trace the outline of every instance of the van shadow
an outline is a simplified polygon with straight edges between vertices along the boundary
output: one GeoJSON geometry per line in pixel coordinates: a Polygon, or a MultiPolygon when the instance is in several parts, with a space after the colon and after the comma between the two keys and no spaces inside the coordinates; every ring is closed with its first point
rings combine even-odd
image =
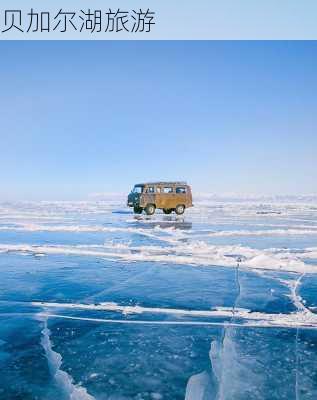
{"type": "Polygon", "coordinates": [[[192,229],[192,222],[186,221],[184,217],[174,216],[163,216],[162,219],[157,219],[157,217],[149,216],[138,215],[134,215],[134,221],[131,223],[133,224],[137,223],[139,227],[152,229],[150,228],[159,227],[163,229],[172,228],[184,230],[188,230],[192,229]]]}

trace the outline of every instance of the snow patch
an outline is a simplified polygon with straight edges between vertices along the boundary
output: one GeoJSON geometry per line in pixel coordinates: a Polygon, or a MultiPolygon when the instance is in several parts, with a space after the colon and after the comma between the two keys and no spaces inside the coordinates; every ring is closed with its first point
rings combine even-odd
{"type": "Polygon", "coordinates": [[[0,252],[20,252],[32,254],[57,254],[83,256],[91,256],[114,260],[121,260],[125,262],[152,262],[198,266],[212,266],[235,267],[239,258],[242,260],[240,267],[264,270],[277,270],[302,273],[304,272],[317,273],[317,268],[315,265],[307,264],[303,261],[307,258],[314,258],[317,252],[317,248],[308,248],[297,252],[284,249],[266,249],[262,250],[236,245],[210,245],[204,242],[199,242],[185,243],[179,242],[175,243],[171,246],[138,246],[132,247],[127,244],[123,244],[117,245],[110,242],[103,245],[86,245],[88,246],[76,245],[71,246],[65,245],[45,245],[13,244],[0,244],[0,252]]]}
{"type": "MultiPolygon", "coordinates": [[[[317,315],[309,311],[300,309],[296,312],[287,314],[273,314],[258,312],[251,312],[250,310],[238,308],[228,308],[212,310],[189,310],[162,308],[151,308],[136,306],[123,306],[116,303],[86,304],[65,303],[33,302],[31,304],[36,307],[43,307],[44,310],[53,309],[67,309],[82,310],[105,311],[110,311],[119,312],[125,315],[128,313],[143,314],[141,313],[174,315],[196,317],[205,317],[216,318],[220,317],[232,319],[234,317],[236,323],[228,322],[223,323],[237,327],[243,323],[247,325],[267,327],[293,327],[302,326],[317,327],[317,315]]],[[[148,321],[134,320],[119,320],[82,317],[62,316],[46,313],[42,315],[64,318],[101,322],[126,323],[163,324],[184,324],[219,325],[218,323],[206,321],[158,321],[146,320],[148,321]]]]}

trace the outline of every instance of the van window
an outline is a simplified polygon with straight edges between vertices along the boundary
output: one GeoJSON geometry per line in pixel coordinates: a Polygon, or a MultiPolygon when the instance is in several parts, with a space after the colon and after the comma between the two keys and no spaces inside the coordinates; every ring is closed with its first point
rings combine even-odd
{"type": "Polygon", "coordinates": [[[166,193],[172,193],[173,192],[173,188],[171,187],[164,187],[163,192],[166,193]]]}
{"type": "Polygon", "coordinates": [[[155,192],[154,187],[148,187],[146,191],[148,193],[154,193],[155,192]]]}
{"type": "Polygon", "coordinates": [[[133,189],[133,193],[139,193],[139,194],[143,192],[143,186],[135,186],[133,189]]]}
{"type": "Polygon", "coordinates": [[[181,194],[185,194],[186,192],[186,188],[184,187],[177,187],[176,189],[176,193],[181,194]]]}

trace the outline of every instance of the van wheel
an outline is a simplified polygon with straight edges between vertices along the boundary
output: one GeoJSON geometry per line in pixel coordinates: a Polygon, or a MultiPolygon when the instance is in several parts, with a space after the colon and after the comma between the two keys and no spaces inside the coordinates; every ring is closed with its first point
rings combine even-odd
{"type": "Polygon", "coordinates": [[[182,215],[183,214],[185,210],[185,206],[183,205],[177,205],[175,209],[175,213],[178,215],[182,215]]]}
{"type": "Polygon", "coordinates": [[[168,209],[164,208],[163,211],[164,214],[171,214],[172,210],[173,209],[168,209]]]}
{"type": "Polygon", "coordinates": [[[139,207],[135,206],[134,209],[134,213],[139,214],[141,214],[143,210],[141,207],[139,207]]]}
{"type": "Polygon", "coordinates": [[[148,204],[145,209],[146,214],[149,215],[153,215],[155,212],[155,205],[152,204],[148,204]]]}

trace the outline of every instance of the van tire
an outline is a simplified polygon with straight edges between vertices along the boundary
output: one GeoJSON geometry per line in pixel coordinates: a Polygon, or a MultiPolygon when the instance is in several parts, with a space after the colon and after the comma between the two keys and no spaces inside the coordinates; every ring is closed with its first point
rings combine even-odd
{"type": "Polygon", "coordinates": [[[153,215],[155,212],[156,208],[154,204],[148,204],[145,209],[146,214],[149,215],[153,215]]]}
{"type": "Polygon", "coordinates": [[[182,215],[183,214],[185,210],[185,206],[182,204],[178,204],[180,205],[177,205],[175,209],[175,213],[178,215],[182,215]]]}
{"type": "Polygon", "coordinates": [[[172,210],[173,209],[163,208],[163,213],[166,214],[171,214],[172,210]]]}
{"type": "Polygon", "coordinates": [[[139,207],[135,206],[134,209],[134,213],[137,214],[141,214],[143,210],[141,207],[139,207]]]}

